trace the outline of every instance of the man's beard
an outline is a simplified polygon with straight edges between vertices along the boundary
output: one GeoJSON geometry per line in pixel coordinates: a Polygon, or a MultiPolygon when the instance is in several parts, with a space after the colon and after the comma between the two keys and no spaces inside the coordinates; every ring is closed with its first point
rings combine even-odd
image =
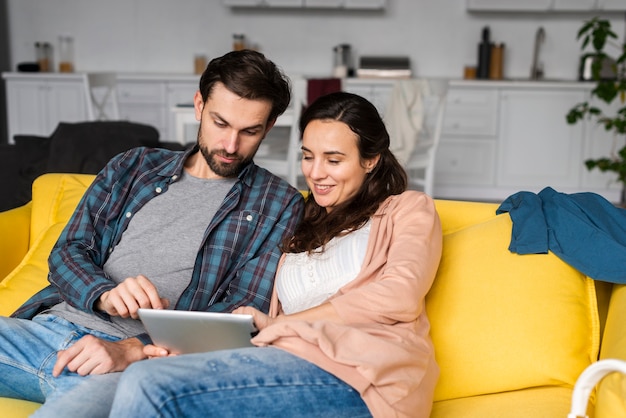
{"type": "Polygon", "coordinates": [[[220,177],[229,178],[237,177],[243,169],[253,158],[243,158],[238,154],[230,154],[223,150],[215,150],[209,151],[205,145],[201,144],[200,137],[200,132],[198,135],[198,144],[201,153],[211,170],[220,177]],[[236,160],[231,163],[224,163],[215,158],[218,156],[222,156],[226,158],[236,160]]]}

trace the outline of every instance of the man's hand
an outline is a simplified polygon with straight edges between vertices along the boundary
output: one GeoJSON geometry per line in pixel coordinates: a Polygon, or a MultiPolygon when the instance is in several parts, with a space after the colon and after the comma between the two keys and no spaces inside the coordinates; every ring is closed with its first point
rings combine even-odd
{"type": "Polygon", "coordinates": [[[102,294],[96,303],[96,309],[103,311],[112,316],[119,316],[123,318],[129,318],[138,319],[137,309],[142,308],[164,309],[169,306],[169,300],[160,297],[156,288],[149,279],[142,275],[135,277],[129,277],[119,284],[113,289],[102,294]]]}
{"type": "Polygon", "coordinates": [[[153,344],[149,344],[144,346],[143,351],[144,355],[145,355],[149,358],[154,358],[172,356],[176,356],[176,354],[172,354],[165,348],[159,346],[151,345],[153,344]]]}
{"type": "Polygon", "coordinates": [[[57,353],[57,359],[52,373],[54,377],[58,377],[65,368],[82,376],[93,374],[102,374],[123,371],[132,363],[147,358],[143,353],[143,343],[136,338],[132,338],[113,342],[105,341],[91,335],[86,335],[80,339],[73,345],[65,350],[62,350],[57,353]]]}

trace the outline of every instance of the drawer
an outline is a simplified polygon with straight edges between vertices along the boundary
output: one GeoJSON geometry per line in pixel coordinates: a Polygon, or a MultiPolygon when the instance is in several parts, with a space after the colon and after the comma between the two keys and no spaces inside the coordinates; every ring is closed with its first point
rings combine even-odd
{"type": "Polygon", "coordinates": [[[455,139],[441,142],[437,151],[435,167],[435,180],[436,184],[445,185],[493,185],[495,181],[495,170],[496,146],[495,141],[483,140],[463,140],[455,139]]]}
{"type": "Polygon", "coordinates": [[[165,103],[166,98],[165,89],[165,83],[159,82],[155,82],[131,81],[133,82],[118,81],[117,89],[118,91],[118,99],[120,103],[165,103]]]}
{"type": "Polygon", "coordinates": [[[446,112],[444,120],[443,135],[464,136],[490,136],[495,138],[497,134],[498,118],[498,92],[494,89],[452,89],[448,92],[446,112]]]}

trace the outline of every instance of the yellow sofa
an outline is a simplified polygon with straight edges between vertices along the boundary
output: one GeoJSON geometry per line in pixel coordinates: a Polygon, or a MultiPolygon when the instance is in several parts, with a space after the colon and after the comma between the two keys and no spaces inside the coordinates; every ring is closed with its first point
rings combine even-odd
{"type": "MultiPolygon", "coordinates": [[[[436,200],[437,208],[442,221],[444,236],[443,256],[435,283],[427,298],[427,309],[432,325],[432,335],[441,372],[431,416],[457,418],[566,417],[569,411],[573,386],[582,371],[599,358],[626,358],[626,290],[624,286],[594,282],[552,255],[516,255],[508,251],[512,223],[508,214],[495,215],[497,204],[436,200]]],[[[72,174],[45,174],[33,183],[33,199],[29,204],[0,214],[0,315],[9,315],[31,295],[46,285],[47,255],[93,176],[72,174]]],[[[590,414],[598,418],[626,417],[626,380],[620,375],[611,375],[602,381],[590,404],[590,414]]],[[[0,398],[0,417],[24,417],[39,407],[36,403],[0,398]]]]}

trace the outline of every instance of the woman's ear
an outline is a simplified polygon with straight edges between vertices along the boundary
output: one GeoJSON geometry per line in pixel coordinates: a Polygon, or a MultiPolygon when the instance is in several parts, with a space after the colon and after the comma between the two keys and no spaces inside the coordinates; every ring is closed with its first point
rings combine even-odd
{"type": "Polygon", "coordinates": [[[365,166],[367,173],[371,173],[374,169],[378,163],[380,159],[380,155],[377,155],[377,156],[371,159],[366,160],[365,162],[365,166]]]}

